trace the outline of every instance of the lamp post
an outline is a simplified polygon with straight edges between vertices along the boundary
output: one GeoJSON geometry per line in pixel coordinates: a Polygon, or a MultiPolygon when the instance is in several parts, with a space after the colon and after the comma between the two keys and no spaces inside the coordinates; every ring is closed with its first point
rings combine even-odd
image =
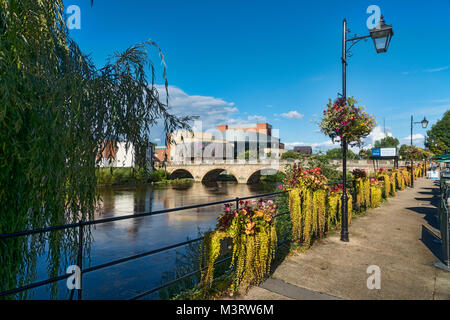
{"type": "MultiPolygon", "coordinates": [[[[413,117],[413,115],[411,115],[411,148],[413,145],[413,125],[416,124],[421,124],[423,129],[426,129],[428,124],[428,121],[425,116],[424,119],[422,121],[418,122],[414,122],[413,117]]],[[[410,161],[411,165],[411,187],[414,187],[414,178],[413,167],[413,163],[412,154],[411,157],[410,161]]],[[[412,147],[411,150],[412,152],[412,147]]]]}
{"type": "MultiPolygon", "coordinates": [[[[347,39],[347,32],[348,34],[346,18],[343,22],[342,57],[342,96],[345,100],[347,99],[346,90],[346,75],[347,57],[349,56],[350,50],[355,44],[364,39],[372,38],[376,49],[377,53],[386,52],[390,43],[393,33],[392,25],[386,25],[383,16],[381,16],[378,26],[369,30],[370,34],[365,36],[355,37],[347,39]],[[347,49],[347,42],[351,42],[351,43],[347,49]]],[[[341,198],[342,202],[341,236],[340,241],[349,242],[348,225],[348,197],[346,191],[346,185],[347,181],[346,176],[346,171],[347,165],[346,160],[348,143],[345,137],[343,137],[341,142],[343,155],[343,193],[341,198]]]]}

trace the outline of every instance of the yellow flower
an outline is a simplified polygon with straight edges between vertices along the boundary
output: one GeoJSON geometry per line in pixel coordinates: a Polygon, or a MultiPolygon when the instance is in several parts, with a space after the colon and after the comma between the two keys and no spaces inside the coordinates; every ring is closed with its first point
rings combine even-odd
{"type": "Polygon", "coordinates": [[[254,212],[256,217],[260,218],[263,217],[263,212],[255,210],[254,212]]]}

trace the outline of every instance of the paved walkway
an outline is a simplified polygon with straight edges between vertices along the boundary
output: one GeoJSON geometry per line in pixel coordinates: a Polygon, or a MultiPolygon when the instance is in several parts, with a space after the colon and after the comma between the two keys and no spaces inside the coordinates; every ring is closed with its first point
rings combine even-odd
{"type": "Polygon", "coordinates": [[[418,179],[415,184],[415,188],[402,191],[378,208],[370,210],[366,215],[353,220],[350,229],[350,242],[346,243],[339,241],[339,231],[329,235],[326,239],[315,243],[311,249],[304,253],[295,254],[285,259],[276,269],[272,276],[260,286],[251,288],[246,296],[235,298],[252,300],[281,299],[297,299],[301,300],[332,299],[441,299],[450,300],[450,273],[436,268],[432,265],[440,255],[440,249],[431,230],[438,227],[437,221],[438,189],[433,180],[418,179]],[[367,285],[367,267],[375,264],[381,268],[381,289],[368,290],[367,285]]]}

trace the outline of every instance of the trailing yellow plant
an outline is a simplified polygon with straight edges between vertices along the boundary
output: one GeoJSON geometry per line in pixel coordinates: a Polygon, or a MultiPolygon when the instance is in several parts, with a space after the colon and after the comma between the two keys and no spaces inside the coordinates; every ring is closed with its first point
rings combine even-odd
{"type": "Polygon", "coordinates": [[[407,169],[403,169],[401,170],[401,174],[402,174],[405,185],[405,187],[407,186],[411,186],[411,178],[410,171],[407,169]]]}
{"type": "Polygon", "coordinates": [[[289,191],[289,207],[292,224],[292,233],[293,239],[297,241],[301,240],[302,230],[302,212],[300,194],[301,196],[301,190],[297,189],[293,189],[289,191]]]}
{"type": "Polygon", "coordinates": [[[246,291],[248,287],[253,284],[259,284],[270,270],[271,263],[274,257],[277,240],[277,235],[274,220],[276,213],[276,206],[271,200],[267,201],[260,200],[255,207],[251,207],[249,201],[240,203],[244,206],[238,210],[231,210],[231,205],[225,204],[225,213],[220,216],[215,231],[206,232],[200,252],[200,265],[202,270],[200,286],[206,291],[212,286],[214,278],[214,264],[221,252],[221,242],[226,238],[232,239],[233,245],[231,267],[234,267],[234,274],[232,288],[235,291],[246,291]]]}
{"type": "Polygon", "coordinates": [[[369,179],[367,178],[358,178],[355,180],[356,196],[356,203],[355,201],[357,211],[361,211],[366,208],[370,207],[370,186],[369,179]]]}
{"type": "Polygon", "coordinates": [[[326,208],[326,190],[320,189],[313,192],[313,217],[316,222],[313,225],[314,232],[316,237],[322,238],[325,234],[325,230],[326,208]]]}
{"type": "Polygon", "coordinates": [[[353,214],[353,198],[351,194],[348,194],[348,201],[347,205],[348,213],[348,224],[350,225],[352,220],[353,214]]]}
{"type": "Polygon", "coordinates": [[[284,183],[284,188],[290,190],[289,202],[291,218],[293,226],[293,232],[294,240],[301,241],[304,247],[309,248],[312,237],[323,237],[325,233],[326,217],[326,192],[328,179],[321,173],[321,168],[303,169],[295,164],[287,174],[287,177],[284,183]]]}
{"type": "Polygon", "coordinates": [[[397,189],[400,190],[404,190],[406,186],[406,185],[403,173],[398,169],[393,169],[393,175],[396,182],[397,189]]]}
{"type": "Polygon", "coordinates": [[[310,245],[311,238],[312,234],[312,229],[313,219],[312,215],[313,213],[312,206],[313,208],[312,197],[312,191],[309,189],[305,189],[302,194],[303,194],[302,205],[302,211],[304,224],[303,225],[303,237],[302,242],[304,247],[308,248],[310,245]]]}
{"type": "Polygon", "coordinates": [[[330,194],[328,197],[328,203],[327,224],[327,229],[329,232],[331,225],[337,226],[338,225],[338,221],[337,217],[339,216],[340,204],[340,199],[341,195],[339,194],[330,194]]]}
{"type": "Polygon", "coordinates": [[[383,168],[379,170],[378,177],[383,179],[383,194],[385,199],[389,198],[391,195],[391,183],[390,178],[385,168],[383,168]]]}
{"type": "Polygon", "coordinates": [[[377,180],[379,179],[374,178],[370,178],[370,186],[371,200],[370,204],[371,208],[375,208],[379,206],[381,202],[382,198],[382,189],[381,182],[377,180]]]}
{"type": "MultiPolygon", "coordinates": [[[[339,185],[334,186],[329,189],[328,202],[328,230],[331,225],[339,226],[342,220],[342,198],[341,200],[343,189],[341,184],[337,184],[339,185]]],[[[348,223],[350,225],[352,220],[353,212],[353,198],[351,194],[347,191],[348,202],[347,200],[348,223]]]]}
{"type": "Polygon", "coordinates": [[[389,180],[391,184],[391,196],[395,197],[396,195],[396,183],[395,176],[393,173],[389,178],[389,180]]]}
{"type": "Polygon", "coordinates": [[[356,197],[355,202],[357,211],[361,211],[364,206],[365,209],[368,205],[368,200],[366,184],[368,180],[366,171],[361,169],[353,169],[352,173],[355,179],[355,181],[354,185],[356,193],[356,197]]]}
{"type": "Polygon", "coordinates": [[[226,232],[217,230],[213,231],[207,232],[204,235],[204,239],[201,245],[200,250],[200,264],[203,265],[203,259],[205,259],[205,268],[201,274],[201,285],[204,287],[211,287],[213,280],[214,268],[214,264],[217,258],[219,257],[221,249],[221,241],[229,235],[226,232]]]}

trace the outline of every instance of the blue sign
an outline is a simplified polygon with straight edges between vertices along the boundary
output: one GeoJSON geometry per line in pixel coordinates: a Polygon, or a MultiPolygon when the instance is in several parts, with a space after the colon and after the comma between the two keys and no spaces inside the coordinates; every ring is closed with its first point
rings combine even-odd
{"type": "Polygon", "coordinates": [[[372,153],[372,157],[381,157],[381,149],[379,148],[373,148],[371,149],[372,153]]]}

